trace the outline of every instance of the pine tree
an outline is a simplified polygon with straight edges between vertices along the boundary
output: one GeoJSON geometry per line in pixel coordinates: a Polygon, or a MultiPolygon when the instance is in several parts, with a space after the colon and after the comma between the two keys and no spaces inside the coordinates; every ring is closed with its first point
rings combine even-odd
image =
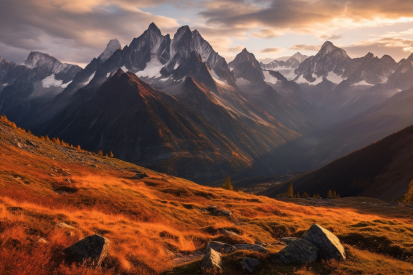
{"type": "Polygon", "coordinates": [[[309,198],[309,194],[308,196],[307,192],[304,192],[302,196],[302,198],[309,198]]]}
{"type": "Polygon", "coordinates": [[[109,157],[114,158],[114,156],[111,150],[109,156],[109,157]]]}
{"type": "Polygon", "coordinates": [[[320,195],[321,194],[317,193],[317,199],[320,199],[320,195]]]}
{"type": "Polygon", "coordinates": [[[45,138],[46,141],[49,142],[51,141],[49,137],[46,135],[45,138]]]}
{"type": "Polygon", "coordinates": [[[327,193],[327,198],[332,199],[333,198],[332,191],[330,188],[327,193]]]}
{"type": "Polygon", "coordinates": [[[296,198],[301,198],[299,191],[297,191],[296,196],[296,198]]]}
{"type": "Polygon", "coordinates": [[[332,196],[333,199],[336,199],[337,198],[337,194],[336,191],[333,191],[332,196]]]}
{"type": "Polygon", "coordinates": [[[99,150],[98,153],[99,156],[103,156],[103,154],[102,150],[99,150]]]}
{"type": "Polygon", "coordinates": [[[81,146],[79,144],[77,147],[78,150],[81,150],[81,146]]]}
{"type": "Polygon", "coordinates": [[[312,198],[317,199],[317,195],[314,193],[312,197],[312,198]]]}
{"type": "Polygon", "coordinates": [[[293,198],[294,196],[293,184],[290,184],[290,185],[286,193],[285,192],[285,196],[289,198],[293,198]]]}
{"type": "Polygon", "coordinates": [[[227,177],[225,183],[223,184],[223,188],[227,190],[234,190],[234,187],[232,186],[230,177],[227,177]]]}

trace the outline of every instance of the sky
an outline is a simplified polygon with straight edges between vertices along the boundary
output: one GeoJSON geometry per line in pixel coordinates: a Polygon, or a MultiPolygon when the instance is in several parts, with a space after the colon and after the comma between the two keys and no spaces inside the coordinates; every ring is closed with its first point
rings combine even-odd
{"type": "Polygon", "coordinates": [[[323,43],[327,40],[346,50],[351,57],[361,57],[370,52],[380,57],[386,54],[391,55],[397,62],[413,53],[413,0],[246,0],[152,0],[0,0],[0,56],[9,61],[22,62],[32,50],[48,53],[63,62],[78,64],[83,67],[102,52],[110,39],[117,38],[123,45],[129,45],[133,38],[138,37],[146,30],[151,22],[155,23],[163,33],[173,36],[178,28],[183,25],[188,25],[192,30],[197,29],[219,54],[229,62],[244,48],[253,53],[261,61],[267,63],[279,57],[290,56],[298,51],[306,55],[315,55],[323,43]]]}

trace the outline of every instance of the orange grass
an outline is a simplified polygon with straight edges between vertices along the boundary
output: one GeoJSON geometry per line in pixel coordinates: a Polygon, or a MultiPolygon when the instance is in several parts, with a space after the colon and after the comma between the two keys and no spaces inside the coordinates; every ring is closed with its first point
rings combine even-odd
{"type": "MultiPolygon", "coordinates": [[[[58,145],[37,138],[3,121],[0,126],[0,274],[158,274],[174,268],[174,252],[189,252],[204,248],[209,240],[252,243],[256,241],[272,243],[285,236],[298,236],[313,223],[317,222],[348,242],[347,246],[371,265],[380,257],[386,270],[412,268],[413,242],[412,210],[406,209],[398,210],[390,209],[377,211],[360,204],[360,199],[338,199],[336,208],[303,206],[248,194],[201,186],[189,181],[159,173],[121,161],[58,145]],[[111,240],[110,255],[101,269],[93,269],[82,266],[66,266],[62,260],[62,249],[95,232],[111,240]],[[232,212],[232,217],[216,216],[199,210],[212,204],[232,212]],[[388,246],[369,245],[364,242],[372,231],[388,246]],[[240,237],[233,238],[220,234],[219,228],[226,228],[240,232],[240,237]],[[41,147],[35,148],[26,145],[22,150],[16,146],[17,141],[24,145],[27,139],[31,139],[41,147]],[[136,171],[144,172],[150,177],[138,180],[132,178],[136,171]],[[61,222],[74,226],[76,230],[67,230],[55,226],[61,222]],[[47,239],[47,244],[39,243],[38,238],[47,239]],[[73,190],[68,193],[57,192],[60,190],[73,190]],[[68,171],[70,175],[62,173],[60,169],[68,171]],[[395,258],[403,261],[402,267],[395,258]],[[401,251],[399,256],[391,251],[401,251]]],[[[352,260],[339,265],[350,272],[360,267],[352,260]]],[[[282,248],[276,245],[269,249],[275,252],[282,248]]],[[[304,273],[307,267],[300,267],[304,273]]]]}

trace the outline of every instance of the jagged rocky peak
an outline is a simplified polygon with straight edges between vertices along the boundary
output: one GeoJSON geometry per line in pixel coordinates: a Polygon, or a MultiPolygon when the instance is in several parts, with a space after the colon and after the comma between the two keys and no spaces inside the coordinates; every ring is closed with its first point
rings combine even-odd
{"type": "Polygon", "coordinates": [[[413,61],[413,53],[406,59],[409,61],[413,61]]]}
{"type": "Polygon", "coordinates": [[[304,55],[303,55],[299,52],[296,53],[289,58],[290,59],[292,58],[297,60],[301,63],[302,62],[307,58],[309,57],[304,55]]]}
{"type": "Polygon", "coordinates": [[[249,81],[253,83],[257,83],[262,82],[265,78],[261,68],[260,63],[256,60],[255,55],[251,53],[245,48],[235,57],[235,59],[227,65],[232,68],[236,78],[242,78],[249,81]]]}
{"type": "Polygon", "coordinates": [[[349,58],[349,57],[346,52],[342,49],[335,46],[332,42],[328,41],[326,41],[322,46],[320,50],[317,54],[319,56],[325,56],[334,52],[337,53],[339,52],[341,56],[346,57],[344,58],[349,58]]]}
{"type": "Polygon", "coordinates": [[[103,62],[105,62],[109,57],[113,55],[113,53],[119,49],[122,50],[122,48],[120,43],[117,39],[114,39],[110,40],[105,49],[101,54],[99,57],[99,59],[103,62]]]}
{"type": "Polygon", "coordinates": [[[160,29],[158,28],[154,22],[153,22],[149,25],[148,30],[148,31],[152,31],[161,33],[160,29]]]}
{"type": "Polygon", "coordinates": [[[42,64],[43,63],[52,63],[59,62],[60,64],[60,61],[53,57],[47,54],[36,51],[32,51],[28,56],[23,62],[23,66],[24,65],[29,68],[34,68],[42,64]]]}

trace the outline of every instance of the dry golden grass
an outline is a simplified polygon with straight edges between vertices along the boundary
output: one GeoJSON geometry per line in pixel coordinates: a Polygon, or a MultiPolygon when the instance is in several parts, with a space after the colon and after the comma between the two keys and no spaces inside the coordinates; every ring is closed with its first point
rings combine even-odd
{"type": "MultiPolygon", "coordinates": [[[[201,186],[186,180],[162,174],[115,159],[99,156],[72,148],[59,146],[39,139],[2,120],[0,129],[0,274],[194,274],[199,270],[196,262],[176,268],[174,260],[176,252],[185,253],[204,248],[208,241],[217,240],[233,243],[253,243],[257,241],[276,244],[281,236],[301,236],[303,231],[316,222],[338,235],[345,245],[349,256],[348,261],[340,262],[316,263],[304,266],[282,266],[271,263],[269,256],[243,252],[234,253],[225,257],[225,274],[244,274],[239,263],[243,255],[254,255],[262,260],[263,264],[257,274],[412,274],[413,241],[412,210],[405,208],[397,209],[361,204],[364,198],[348,198],[337,200],[335,207],[300,206],[292,202],[283,202],[265,197],[201,186]],[[66,266],[62,261],[62,249],[95,232],[111,240],[110,255],[101,269],[93,269],[81,266],[66,266]],[[232,217],[216,216],[199,210],[212,204],[232,212],[232,217]],[[241,233],[239,237],[230,237],[220,234],[221,227],[241,233]],[[132,178],[137,171],[144,172],[150,177],[138,180],[132,178]],[[56,227],[61,222],[74,226],[74,231],[56,227]],[[36,148],[25,143],[28,138],[40,146],[36,148]],[[38,243],[39,238],[44,238],[48,243],[38,243]],[[17,148],[17,142],[24,144],[23,149],[17,148]]],[[[283,247],[275,244],[268,249],[275,253],[283,247]]]]}

